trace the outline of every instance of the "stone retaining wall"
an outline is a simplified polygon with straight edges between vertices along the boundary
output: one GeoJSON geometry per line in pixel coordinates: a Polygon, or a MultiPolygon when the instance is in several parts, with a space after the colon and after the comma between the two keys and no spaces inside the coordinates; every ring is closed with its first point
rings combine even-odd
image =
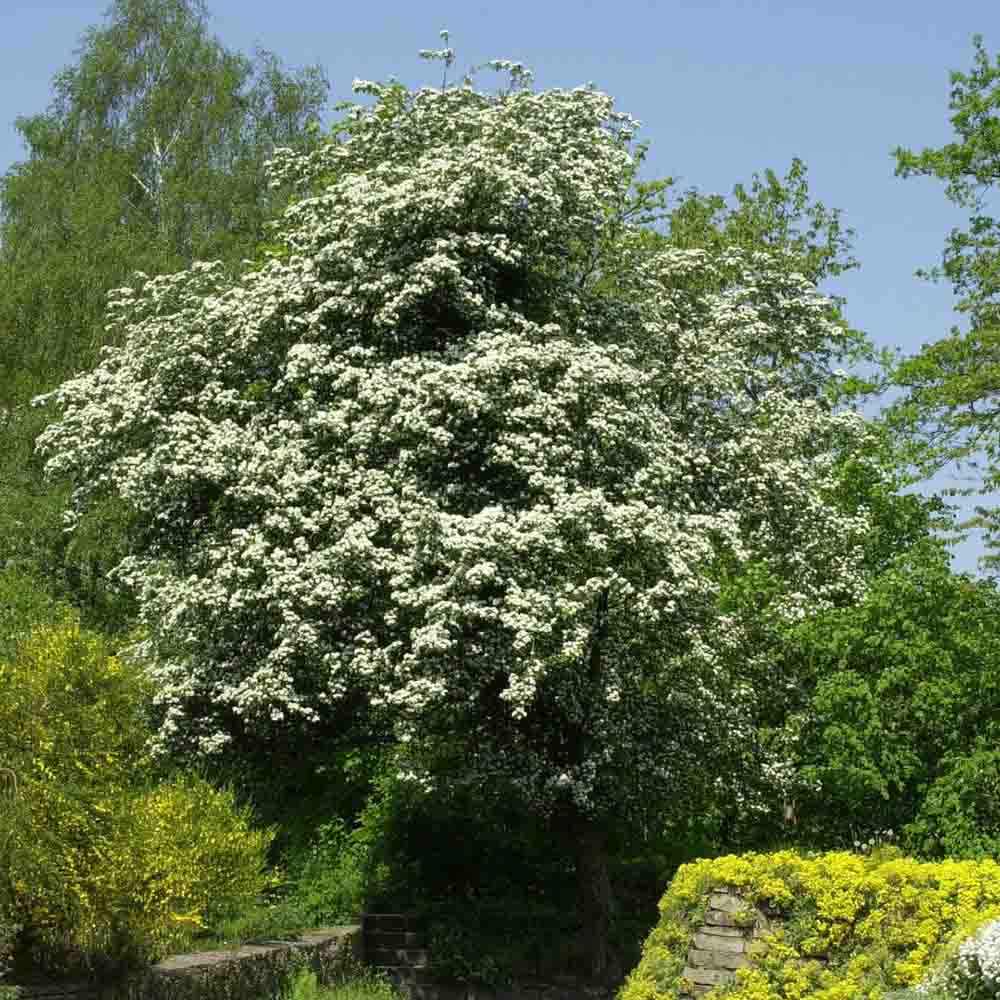
{"type": "Polygon", "coordinates": [[[293,952],[301,954],[317,972],[321,981],[335,977],[340,970],[363,959],[360,926],[320,928],[303,934],[293,941],[256,941],[234,948],[171,956],[125,980],[113,983],[62,982],[33,978],[0,977],[0,989],[13,987],[18,1000],[212,1000],[216,997],[246,996],[255,999],[269,996],[293,952]]]}
{"type": "Polygon", "coordinates": [[[694,934],[687,955],[687,964],[683,971],[683,977],[692,984],[692,992],[681,995],[683,1000],[692,1000],[714,987],[733,981],[737,969],[749,964],[748,950],[755,941],[773,929],[774,918],[758,907],[751,907],[735,892],[717,889],[710,894],[704,922],[694,934]]]}

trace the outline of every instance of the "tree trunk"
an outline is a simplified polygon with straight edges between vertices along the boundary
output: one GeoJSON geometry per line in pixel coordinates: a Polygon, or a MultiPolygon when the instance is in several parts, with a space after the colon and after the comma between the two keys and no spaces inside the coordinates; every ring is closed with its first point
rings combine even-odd
{"type": "Polygon", "coordinates": [[[608,863],[606,834],[595,821],[579,816],[574,830],[575,838],[576,868],[580,913],[583,923],[582,942],[584,946],[588,971],[592,980],[603,983],[609,979],[609,939],[613,902],[608,863]]]}

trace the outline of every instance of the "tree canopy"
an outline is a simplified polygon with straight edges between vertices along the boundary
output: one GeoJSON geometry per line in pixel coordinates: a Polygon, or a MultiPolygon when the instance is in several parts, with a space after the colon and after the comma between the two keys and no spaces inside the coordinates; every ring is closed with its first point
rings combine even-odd
{"type": "Polygon", "coordinates": [[[632,181],[634,122],[593,89],[484,95],[468,86],[405,93],[399,85],[358,84],[377,104],[354,109],[350,140],[304,154],[281,149],[272,166],[272,184],[297,183],[307,192],[284,212],[277,234],[281,249],[234,279],[222,265],[206,263],[117,290],[109,307],[115,342],[96,367],[50,394],[63,414],[38,440],[51,472],[76,481],[72,519],[101,497],[119,496],[135,513],[130,549],[116,573],[136,590],[148,639],[140,646],[158,686],[162,744],[206,753],[274,731],[321,725],[358,696],[391,723],[419,781],[447,777],[442,761],[461,763],[454,780],[504,782],[530,807],[554,815],[576,850],[597,968],[603,967],[608,909],[604,838],[630,811],[682,796],[720,736],[739,716],[739,696],[723,666],[749,624],[718,600],[721,582],[750,568],[773,584],[753,614],[782,622],[859,596],[866,512],[834,502],[838,461],[864,445],[864,420],[829,402],[825,362],[853,343],[824,300],[778,251],[651,250],[614,212],[632,181]]]}
{"type": "Polygon", "coordinates": [[[0,179],[0,451],[11,458],[0,467],[0,562],[46,577],[55,591],[81,605],[86,621],[119,628],[123,613],[103,579],[121,529],[121,517],[108,510],[71,544],[63,535],[59,512],[66,498],[62,483],[42,484],[39,465],[32,457],[33,442],[46,417],[27,406],[31,397],[95,362],[110,333],[105,329],[106,296],[136,269],[155,274],[176,271],[201,258],[219,259],[232,268],[255,253],[268,219],[284,205],[285,193],[268,187],[263,164],[276,146],[308,147],[327,96],[327,82],[317,66],[288,73],[274,54],[259,50],[252,59],[226,48],[209,33],[208,14],[201,0],[115,0],[104,23],[85,32],[75,62],[55,76],[52,103],[46,111],[16,120],[27,154],[0,179]]]}
{"type": "MultiPolygon", "coordinates": [[[[1000,429],[998,403],[1000,374],[1000,222],[990,212],[1000,178],[1000,56],[992,61],[980,37],[975,37],[973,67],[970,73],[952,72],[950,107],[955,140],[940,147],[916,152],[902,148],[895,149],[898,176],[928,176],[943,180],[948,200],[970,212],[967,229],[954,229],[947,238],[941,266],[920,273],[935,280],[949,280],[956,294],[958,310],[968,318],[968,329],[952,328],[950,333],[894,366],[892,382],[905,393],[890,409],[888,416],[904,444],[903,458],[922,475],[932,473],[953,462],[976,475],[977,486],[955,492],[988,494],[1000,487],[1000,429]]],[[[970,523],[984,528],[988,548],[995,548],[999,541],[997,511],[984,506],[970,523]]],[[[984,565],[996,568],[999,562],[995,553],[984,558],[984,565]]]]}
{"type": "Polygon", "coordinates": [[[4,307],[0,322],[5,360],[14,367],[45,373],[46,366],[89,363],[104,339],[100,325],[106,293],[136,269],[159,273],[182,268],[197,259],[237,260],[252,253],[275,202],[264,181],[263,162],[276,146],[302,144],[309,122],[318,123],[328,86],[318,67],[287,74],[274,54],[259,50],[253,60],[229,50],[209,34],[207,12],[201,0],[115,0],[104,25],[90,28],[82,39],[76,62],[55,76],[53,101],[47,111],[16,120],[28,156],[6,173],[0,191],[4,307]],[[54,335],[38,338],[40,328],[54,335]],[[37,336],[22,336],[27,327],[37,336]]]}

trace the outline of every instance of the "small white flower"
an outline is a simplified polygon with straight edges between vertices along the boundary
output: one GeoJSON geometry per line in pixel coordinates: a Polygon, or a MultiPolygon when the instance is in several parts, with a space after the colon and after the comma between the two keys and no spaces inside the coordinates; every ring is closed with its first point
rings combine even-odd
{"type": "MultiPolygon", "coordinates": [[[[38,439],[49,471],[77,483],[64,524],[72,531],[96,496],[115,491],[148,527],[114,575],[134,590],[149,637],[142,649],[165,717],[159,741],[208,753],[260,723],[318,727],[359,692],[394,724],[409,758],[401,776],[427,787],[420,759],[433,732],[469,735],[468,771],[482,782],[504,777],[541,809],[570,800],[587,812],[674,801],[686,778],[683,761],[730,760],[749,739],[754,697],[727,665],[746,661],[785,624],[858,598],[864,592],[863,545],[871,513],[832,506],[839,453],[866,451],[863,418],[831,412],[801,389],[800,370],[773,370],[759,359],[762,342],[805,366],[816,352],[836,353],[846,340],[824,300],[768,255],[643,248],[643,234],[608,211],[627,199],[635,165],[626,147],[637,123],[594,88],[488,95],[466,87],[399,94],[383,84],[355,79],[354,89],[375,99],[350,111],[350,138],[305,154],[278,148],[268,169],[272,183],[299,191],[272,235],[287,250],[231,279],[218,262],[135,282],[109,296],[108,321],[115,342],[96,367],[47,394],[62,414],[38,439]],[[762,617],[722,612],[716,572],[720,561],[765,567],[783,586],[762,617]],[[566,248],[600,246],[614,236],[619,294],[604,290],[566,248]],[[587,728],[575,759],[551,756],[532,735],[551,725],[580,726],[587,728]]],[[[758,779],[788,789],[796,776],[778,754],[758,779]]],[[[531,78],[521,63],[495,60],[517,85],[531,78]]],[[[736,786],[733,796],[750,810],[762,808],[753,791],[736,786]]]]}

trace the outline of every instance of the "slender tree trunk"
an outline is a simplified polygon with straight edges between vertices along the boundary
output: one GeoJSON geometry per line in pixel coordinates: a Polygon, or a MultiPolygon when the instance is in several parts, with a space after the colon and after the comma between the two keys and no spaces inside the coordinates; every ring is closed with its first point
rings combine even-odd
{"type": "MultiPolygon", "coordinates": [[[[588,970],[592,981],[603,983],[609,979],[609,939],[613,902],[608,863],[607,833],[603,825],[582,813],[574,804],[568,828],[573,839],[580,913],[583,924],[582,942],[585,948],[588,970]]],[[[609,592],[606,587],[600,594],[596,603],[588,653],[586,658],[587,680],[592,698],[598,689],[603,671],[603,647],[607,634],[609,592]]],[[[570,727],[572,738],[571,760],[578,765],[587,759],[590,739],[587,727],[589,720],[587,711],[582,722],[570,727]]]]}
{"type": "Polygon", "coordinates": [[[574,831],[574,843],[576,855],[576,870],[580,913],[583,923],[582,942],[585,948],[589,975],[592,980],[602,982],[609,978],[609,938],[613,905],[613,898],[609,872],[606,834],[595,821],[578,816],[574,831]]]}

